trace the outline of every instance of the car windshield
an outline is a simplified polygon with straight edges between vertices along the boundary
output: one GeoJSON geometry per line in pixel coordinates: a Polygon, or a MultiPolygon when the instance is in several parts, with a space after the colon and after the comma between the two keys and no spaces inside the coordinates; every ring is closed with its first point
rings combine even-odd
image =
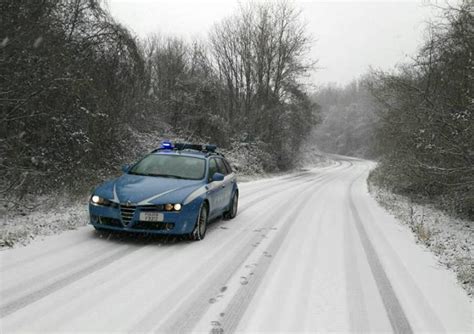
{"type": "Polygon", "coordinates": [[[186,156],[172,155],[156,154],[152,154],[147,156],[137,163],[129,172],[129,174],[152,176],[168,177],[173,178],[198,180],[203,179],[205,172],[205,159],[186,156]]]}

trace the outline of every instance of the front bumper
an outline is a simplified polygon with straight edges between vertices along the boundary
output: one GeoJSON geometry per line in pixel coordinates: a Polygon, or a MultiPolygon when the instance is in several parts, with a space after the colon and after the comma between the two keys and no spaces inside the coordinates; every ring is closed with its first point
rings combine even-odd
{"type": "Polygon", "coordinates": [[[163,213],[163,221],[157,222],[139,221],[140,212],[147,211],[155,211],[153,207],[147,206],[136,206],[134,210],[128,210],[127,216],[124,215],[120,205],[108,206],[104,206],[89,204],[90,224],[98,228],[119,231],[138,233],[154,234],[171,235],[188,234],[192,232],[196,223],[200,205],[197,200],[183,206],[181,210],[177,212],[169,212],[156,209],[156,211],[163,213]]]}

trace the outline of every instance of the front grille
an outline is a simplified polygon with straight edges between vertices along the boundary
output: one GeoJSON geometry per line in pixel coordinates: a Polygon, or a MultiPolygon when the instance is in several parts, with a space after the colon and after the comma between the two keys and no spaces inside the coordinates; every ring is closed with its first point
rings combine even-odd
{"type": "Polygon", "coordinates": [[[139,221],[139,222],[134,225],[133,224],[133,228],[139,229],[156,230],[170,230],[174,228],[174,223],[154,222],[139,221]]]}
{"type": "Polygon", "coordinates": [[[122,222],[126,225],[128,225],[132,219],[134,214],[136,210],[136,206],[130,205],[120,205],[120,207],[122,222]]]}

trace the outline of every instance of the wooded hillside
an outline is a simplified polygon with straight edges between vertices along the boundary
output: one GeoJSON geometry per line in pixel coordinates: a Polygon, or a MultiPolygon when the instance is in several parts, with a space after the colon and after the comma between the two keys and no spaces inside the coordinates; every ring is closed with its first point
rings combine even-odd
{"type": "Polygon", "coordinates": [[[162,36],[158,33],[144,40],[139,40],[113,19],[98,0],[72,0],[14,1],[1,2],[0,41],[0,139],[1,199],[8,203],[15,203],[24,196],[54,192],[80,194],[86,193],[92,185],[119,168],[120,164],[136,157],[138,143],[134,140],[137,134],[174,134],[190,140],[207,141],[228,149],[250,145],[260,150],[265,170],[284,170],[292,167],[300,145],[317,120],[317,106],[310,100],[300,79],[313,67],[307,58],[312,39],[306,32],[296,9],[285,2],[244,5],[232,16],[216,24],[206,40],[190,42],[175,36],[162,36]]]}

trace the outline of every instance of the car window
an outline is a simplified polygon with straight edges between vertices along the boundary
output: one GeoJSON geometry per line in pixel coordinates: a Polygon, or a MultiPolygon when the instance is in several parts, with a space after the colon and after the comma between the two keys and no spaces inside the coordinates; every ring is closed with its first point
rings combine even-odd
{"type": "Polygon", "coordinates": [[[230,164],[226,159],[222,159],[225,165],[229,175],[230,174],[233,172],[233,171],[230,164]]]}
{"type": "Polygon", "coordinates": [[[229,174],[224,163],[222,159],[219,158],[215,160],[217,161],[218,172],[223,174],[225,175],[229,174]]]}
{"type": "Polygon", "coordinates": [[[218,167],[215,159],[210,159],[209,164],[209,173],[208,175],[209,179],[212,179],[212,177],[217,171],[218,173],[218,167]]]}

